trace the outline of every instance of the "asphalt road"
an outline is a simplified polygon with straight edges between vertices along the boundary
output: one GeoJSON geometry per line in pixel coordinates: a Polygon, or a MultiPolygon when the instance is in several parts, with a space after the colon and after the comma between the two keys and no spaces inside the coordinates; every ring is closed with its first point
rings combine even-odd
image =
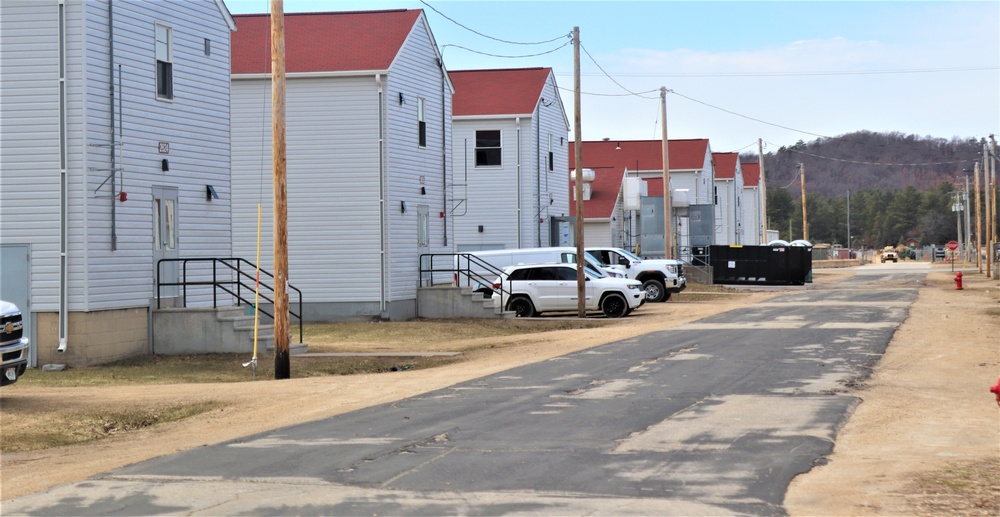
{"type": "Polygon", "coordinates": [[[668,330],[622,341],[511,370],[410,399],[156,459],[3,503],[3,514],[72,515],[234,514],[259,515],[492,515],[515,514],[564,515],[784,515],[782,502],[791,478],[822,462],[832,450],[838,429],[858,400],[842,394],[848,384],[867,377],[903,319],[929,269],[926,264],[868,265],[836,285],[802,287],[762,303],[668,330]]]}

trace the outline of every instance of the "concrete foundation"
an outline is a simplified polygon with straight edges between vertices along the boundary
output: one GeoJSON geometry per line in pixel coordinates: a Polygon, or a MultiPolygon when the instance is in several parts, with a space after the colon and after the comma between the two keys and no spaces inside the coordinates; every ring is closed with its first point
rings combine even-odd
{"type": "Polygon", "coordinates": [[[57,351],[59,343],[58,312],[44,312],[34,313],[36,337],[32,345],[36,347],[37,363],[39,367],[45,364],[65,364],[71,367],[85,367],[114,361],[148,353],[148,308],[143,307],[89,312],[68,312],[67,317],[67,344],[66,351],[62,353],[57,351]]]}

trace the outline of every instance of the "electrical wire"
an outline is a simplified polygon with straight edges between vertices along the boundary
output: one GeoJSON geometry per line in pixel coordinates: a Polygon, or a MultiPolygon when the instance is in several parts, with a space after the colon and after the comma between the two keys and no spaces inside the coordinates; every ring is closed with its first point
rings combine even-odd
{"type": "Polygon", "coordinates": [[[602,73],[615,84],[623,90],[634,96],[649,99],[654,99],[654,97],[647,97],[641,94],[632,91],[625,87],[608,73],[585,48],[581,42],[580,47],[587,56],[602,73]]]}
{"type": "Polygon", "coordinates": [[[473,53],[490,57],[512,59],[516,59],[540,56],[553,53],[569,45],[572,42],[568,42],[556,48],[547,51],[534,54],[520,55],[501,55],[488,53],[471,49],[463,46],[452,44],[446,44],[441,47],[442,53],[446,47],[452,47],[468,51],[473,53]]]}
{"type": "Polygon", "coordinates": [[[436,8],[431,5],[427,2],[422,0],[421,3],[422,4],[447,20],[460,27],[468,31],[485,38],[503,43],[517,45],[540,45],[553,42],[563,38],[571,37],[568,33],[549,40],[536,42],[518,42],[505,40],[484,34],[473,29],[449,17],[436,8]]]}
{"type": "Polygon", "coordinates": [[[670,93],[699,104],[743,118],[764,124],[792,131],[822,138],[831,138],[828,136],[819,134],[786,126],[769,122],[753,117],[748,116],[734,111],[723,108],[704,102],[679,93],[673,90],[669,90],[670,93]]]}

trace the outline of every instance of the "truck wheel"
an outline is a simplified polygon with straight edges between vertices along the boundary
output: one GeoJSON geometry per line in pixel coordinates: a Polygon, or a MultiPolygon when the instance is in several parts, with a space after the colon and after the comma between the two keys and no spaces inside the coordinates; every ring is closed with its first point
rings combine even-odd
{"type": "Polygon", "coordinates": [[[507,305],[507,310],[514,312],[516,317],[531,317],[535,315],[535,310],[531,301],[527,296],[520,295],[512,298],[507,305]]]}
{"type": "Polygon", "coordinates": [[[627,301],[622,295],[615,293],[609,293],[601,302],[601,308],[605,316],[609,318],[619,318],[625,316],[628,312],[629,307],[627,301]]]}
{"type": "Polygon", "coordinates": [[[672,293],[668,291],[665,291],[663,302],[664,302],[668,301],[671,297],[672,293]]]}
{"type": "Polygon", "coordinates": [[[660,281],[656,279],[651,279],[643,282],[642,288],[646,291],[646,298],[648,302],[659,302],[666,301],[667,298],[664,284],[660,281]]]}

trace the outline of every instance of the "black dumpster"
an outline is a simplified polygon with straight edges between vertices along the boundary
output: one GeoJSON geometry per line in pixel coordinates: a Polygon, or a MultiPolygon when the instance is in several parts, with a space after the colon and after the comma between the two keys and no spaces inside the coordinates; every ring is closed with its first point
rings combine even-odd
{"type": "Polygon", "coordinates": [[[811,248],[803,246],[732,246],[712,245],[710,249],[710,262],[713,273],[713,282],[719,284],[801,285],[808,281],[811,273],[811,248]]]}

